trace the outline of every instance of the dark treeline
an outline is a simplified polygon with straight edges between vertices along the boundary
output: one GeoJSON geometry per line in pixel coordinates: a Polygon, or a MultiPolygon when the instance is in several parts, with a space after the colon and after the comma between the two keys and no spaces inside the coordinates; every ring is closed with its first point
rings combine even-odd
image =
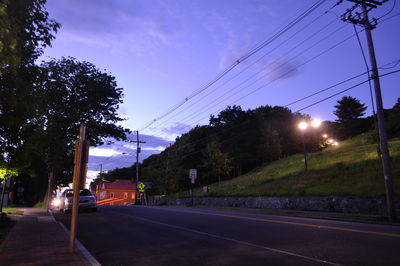
{"type": "MultiPolygon", "coordinates": [[[[303,138],[308,152],[319,151],[329,146],[327,140],[321,136],[326,133],[329,137],[340,141],[368,131],[372,141],[376,140],[373,116],[362,118],[365,114],[365,105],[360,103],[356,98],[345,96],[337,102],[334,112],[338,119],[334,122],[324,121],[319,128],[309,127],[304,133],[299,130],[298,125],[300,121],[312,121],[310,116],[292,112],[287,108],[276,106],[265,106],[252,110],[243,111],[239,106],[228,107],[216,116],[211,116],[208,125],[196,127],[176,139],[175,143],[159,154],[153,155],[143,161],[141,168],[141,180],[153,182],[152,194],[172,193],[190,189],[189,169],[198,169],[198,177],[195,186],[202,186],[230,179],[246,173],[268,163],[294,154],[303,152],[303,138]]],[[[389,138],[400,137],[400,98],[393,108],[385,111],[389,138]]],[[[110,180],[119,179],[130,179],[135,176],[135,165],[130,167],[118,169],[104,173],[99,177],[110,180]]]]}
{"type": "Polygon", "coordinates": [[[150,156],[142,163],[142,179],[153,182],[156,193],[172,193],[189,188],[188,170],[192,168],[197,169],[198,173],[197,186],[202,186],[228,179],[244,174],[263,164],[298,153],[303,152],[303,136],[309,151],[315,151],[321,148],[322,140],[322,134],[326,132],[330,135],[334,135],[335,123],[324,122],[319,128],[311,128],[303,133],[298,128],[298,123],[303,120],[308,121],[312,120],[309,116],[297,113],[292,113],[289,109],[282,107],[263,106],[253,110],[244,111],[238,106],[231,106],[222,111],[216,116],[211,116],[208,125],[195,127],[190,131],[177,138],[175,143],[160,154],[150,156]]]}

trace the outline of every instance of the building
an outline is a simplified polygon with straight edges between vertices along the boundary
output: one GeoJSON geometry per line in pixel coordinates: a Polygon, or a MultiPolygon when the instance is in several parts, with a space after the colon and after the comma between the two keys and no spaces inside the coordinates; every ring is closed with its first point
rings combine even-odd
{"type": "Polygon", "coordinates": [[[135,188],[135,183],[133,183],[129,180],[116,180],[112,182],[103,181],[96,184],[94,194],[98,202],[111,199],[116,199],[105,204],[110,205],[120,205],[135,204],[136,202],[135,188]]]}

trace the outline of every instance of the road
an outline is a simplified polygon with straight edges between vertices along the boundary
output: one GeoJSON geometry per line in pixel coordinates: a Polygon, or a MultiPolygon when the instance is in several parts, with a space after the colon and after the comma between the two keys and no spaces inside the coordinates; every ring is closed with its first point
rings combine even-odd
{"type": "MultiPolygon", "coordinates": [[[[395,226],[347,222],[245,213],[192,208],[176,207],[111,206],[99,208],[98,213],[80,213],[77,238],[102,265],[188,265],[192,266],[203,265],[400,265],[400,226],[395,226]]],[[[56,213],[55,218],[69,227],[70,215],[56,213]]]]}

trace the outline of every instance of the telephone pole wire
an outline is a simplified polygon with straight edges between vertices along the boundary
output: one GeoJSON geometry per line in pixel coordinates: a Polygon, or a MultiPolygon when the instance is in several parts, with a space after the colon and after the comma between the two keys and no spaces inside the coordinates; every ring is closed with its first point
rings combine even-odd
{"type": "Polygon", "coordinates": [[[373,29],[377,27],[377,19],[373,19],[372,24],[368,17],[368,12],[371,10],[380,6],[388,0],[379,1],[373,0],[348,0],[356,4],[346,11],[342,16],[342,20],[354,24],[359,24],[364,26],[367,39],[371,65],[371,78],[373,79],[375,94],[377,111],[379,138],[385,185],[388,216],[390,220],[396,220],[396,212],[394,202],[392,178],[391,172],[389,151],[387,141],[386,127],[385,122],[380,83],[373,41],[371,31],[373,29]],[[356,12],[356,9],[360,7],[362,12],[356,12]]]}

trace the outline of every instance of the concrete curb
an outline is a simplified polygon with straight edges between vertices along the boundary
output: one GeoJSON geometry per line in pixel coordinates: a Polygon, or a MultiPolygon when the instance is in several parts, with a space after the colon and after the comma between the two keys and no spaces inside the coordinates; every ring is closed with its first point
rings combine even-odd
{"type": "MultiPolygon", "coordinates": [[[[101,266],[101,265],[91,254],[83,245],[78,239],[75,239],[76,246],[80,252],[88,261],[91,265],[96,266],[101,266]]],[[[69,231],[65,226],[63,223],[59,222],[58,223],[64,231],[66,234],[68,238],[69,235],[69,231]]],[[[50,210],[50,214],[52,218],[55,222],[57,222],[54,217],[52,212],[50,210]]]]}

